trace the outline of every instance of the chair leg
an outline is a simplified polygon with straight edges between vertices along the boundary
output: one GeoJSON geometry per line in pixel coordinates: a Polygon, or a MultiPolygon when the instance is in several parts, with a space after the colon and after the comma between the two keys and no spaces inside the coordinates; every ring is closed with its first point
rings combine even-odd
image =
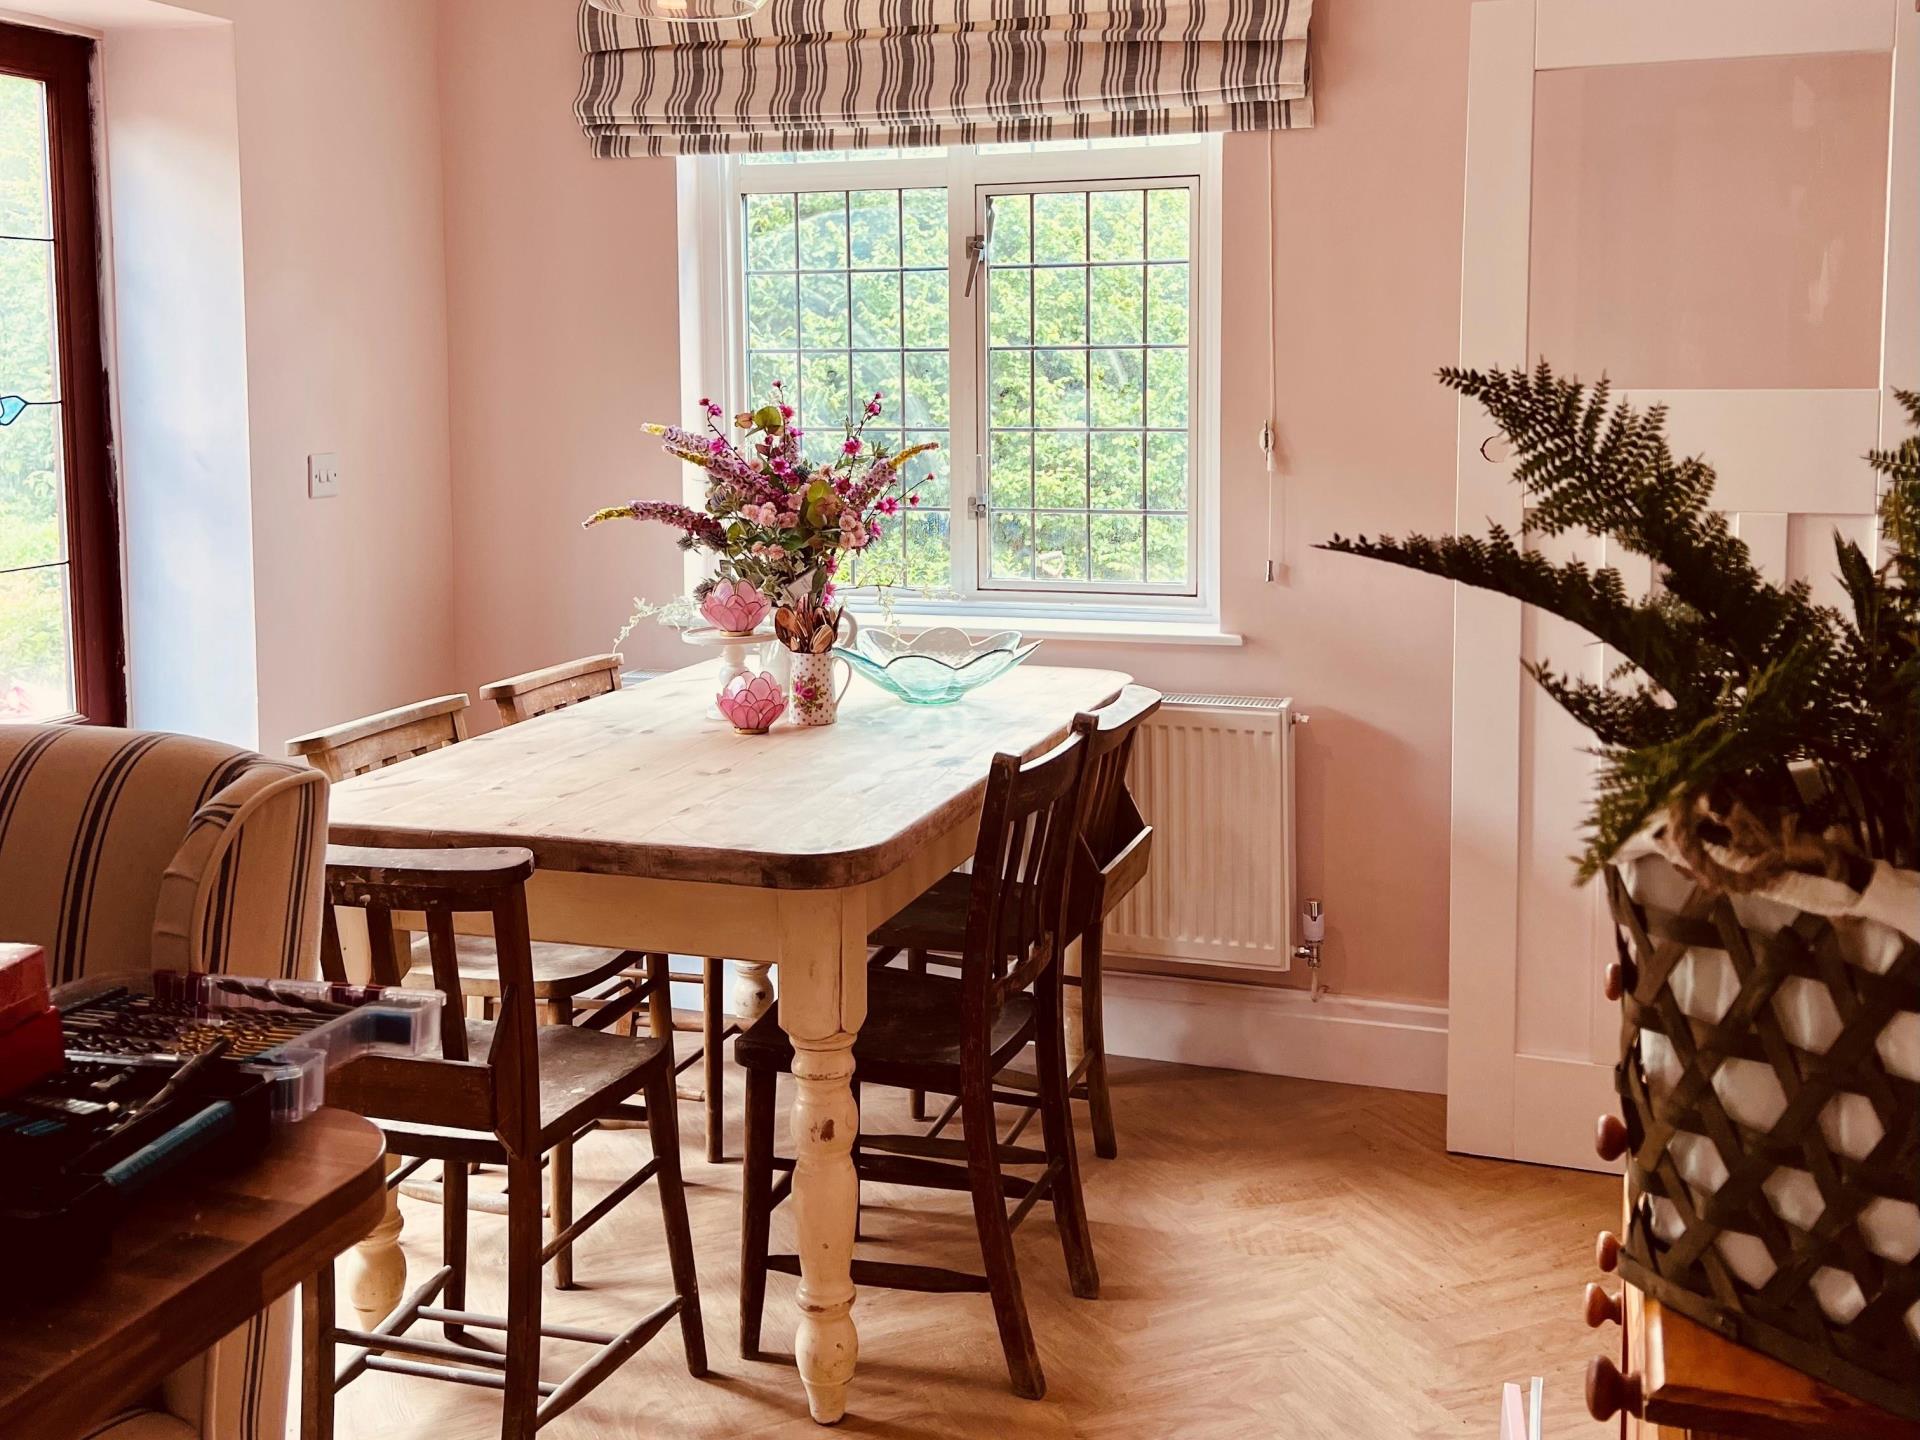
{"type": "Polygon", "coordinates": [[[974,1212],[990,1294],[1014,1392],[1025,1399],[1043,1399],[1046,1385],[1023,1299],[1001,1181],[995,1116],[988,1077],[963,1076],[962,1114],[968,1157],[967,1165],[974,1212]]]}
{"type": "MultiPolygon", "coordinates": [[[[552,1149],[549,1167],[550,1200],[549,1207],[553,1235],[561,1235],[573,1222],[574,1141],[566,1138],[552,1149]]],[[[571,1243],[556,1252],[553,1258],[555,1288],[565,1290],[575,1288],[572,1248],[571,1243]]],[[[573,1009],[570,999],[558,998],[549,1003],[553,1024],[564,1026],[573,1024],[573,1009]]]]}
{"type": "Polygon", "coordinates": [[[740,1308],[740,1351],[742,1358],[753,1359],[759,1354],[767,1272],[776,1114],[776,1076],[756,1069],[747,1069],[745,1077],[745,1135],[742,1178],[742,1231],[740,1308]]]}
{"type": "Polygon", "coordinates": [[[332,1440],[334,1432],[334,1349],[332,1332],[335,1321],[335,1287],[333,1261],[329,1260],[302,1286],[302,1362],[300,1432],[301,1440],[332,1440]]]}
{"type": "Polygon", "coordinates": [[[702,1001],[705,1150],[708,1163],[720,1163],[724,1158],[724,1011],[725,961],[707,957],[702,963],[702,1001]]]}
{"type": "MultiPolygon", "coordinates": [[[[442,1164],[442,1263],[450,1268],[450,1275],[443,1292],[443,1305],[450,1310],[467,1309],[468,1228],[469,1216],[469,1170],[465,1162],[447,1161],[442,1164]]],[[[446,1338],[456,1343],[467,1343],[465,1327],[446,1322],[442,1328],[446,1338]]],[[[509,1194],[509,1214],[513,1197],[509,1194]]]]}
{"type": "Polygon", "coordinates": [[[1085,1080],[1095,1152],[1100,1158],[1111,1159],[1117,1156],[1117,1142],[1109,1088],[1102,1005],[1103,921],[1096,920],[1083,934],[1081,945],[1081,1013],[1082,1053],[1085,1058],[1085,1080]]]}
{"type": "MultiPolygon", "coordinates": [[[[925,1091],[914,1090],[909,1093],[910,1115],[914,1121],[924,1121],[928,1119],[925,1091]]],[[[915,949],[908,952],[906,968],[909,973],[916,975],[925,975],[927,955],[924,950],[915,949]]]]}
{"type": "Polygon", "coordinates": [[[502,1440],[532,1440],[540,1396],[538,1390],[541,1349],[542,1270],[542,1232],[540,1168],[539,1156],[510,1156],[507,1166],[509,1204],[507,1250],[507,1296],[502,1440]]]}
{"type": "Polygon", "coordinates": [[[1046,1151],[1055,1170],[1050,1196],[1073,1293],[1084,1300],[1098,1297],[1099,1280],[1080,1180],[1065,1060],[1064,1029],[1059,976],[1045,976],[1036,987],[1035,1056],[1041,1118],[1046,1151]]]}
{"type": "Polygon", "coordinates": [[[695,1377],[705,1376],[708,1368],[695,1260],[681,1167],[676,1104],[676,1079],[671,1063],[658,1063],[645,1089],[649,1134],[658,1166],[654,1182],[659,1194],[675,1291],[681,1301],[680,1320],[688,1370],[695,1377]]]}

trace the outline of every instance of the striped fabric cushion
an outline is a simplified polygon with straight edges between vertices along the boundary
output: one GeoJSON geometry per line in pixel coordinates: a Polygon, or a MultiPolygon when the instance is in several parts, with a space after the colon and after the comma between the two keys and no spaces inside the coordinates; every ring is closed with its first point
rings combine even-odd
{"type": "Polygon", "coordinates": [[[0,726],[0,938],[43,945],[52,982],[162,967],[225,970],[264,975],[308,975],[316,970],[320,870],[324,856],[324,779],[312,771],[265,760],[252,752],[192,737],[78,726],[0,726]]]}
{"type": "Polygon", "coordinates": [[[581,0],[580,34],[585,68],[575,111],[598,156],[905,147],[1307,127],[1312,124],[1307,35],[1313,0],[773,0],[741,20],[680,22],[643,18],[673,8],[674,0],[581,0]]]}
{"type": "MultiPolygon", "coordinates": [[[[290,977],[316,974],[325,835],[326,781],[318,772],[266,760],[251,752],[202,739],[95,727],[0,725],[0,939],[43,945],[53,983],[161,967],[290,977]]],[[[286,1295],[171,1377],[164,1388],[166,1416],[147,1411],[120,1418],[101,1433],[116,1440],[170,1440],[184,1433],[210,1440],[285,1440],[294,1300],[286,1295]]]]}

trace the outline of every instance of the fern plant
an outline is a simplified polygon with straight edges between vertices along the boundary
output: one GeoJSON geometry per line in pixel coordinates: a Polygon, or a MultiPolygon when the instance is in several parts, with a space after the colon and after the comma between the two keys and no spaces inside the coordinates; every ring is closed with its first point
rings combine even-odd
{"type": "MultiPolygon", "coordinates": [[[[1920,434],[1866,459],[1882,478],[1878,564],[1842,534],[1833,541],[1845,608],[1818,605],[1804,581],[1781,586],[1763,576],[1712,500],[1716,472],[1704,459],[1671,453],[1662,405],[1642,409],[1611,401],[1609,384],[1558,378],[1544,361],[1533,372],[1441,370],[1442,384],[1482,403],[1516,455],[1514,478],[1530,496],[1526,531],[1544,536],[1582,529],[1650,560],[1661,582],[1654,595],[1633,595],[1617,570],[1548,560],[1498,525],[1482,536],[1333,539],[1320,548],[1379,559],[1513,597],[1571,621],[1624,657],[1604,684],[1529,662],[1532,677],[1596,738],[1601,763],[1580,870],[1589,878],[1630,838],[1659,821],[1689,855],[1720,855],[1708,878],[1726,888],[1752,888],[1787,868],[1814,869],[1861,884],[1876,859],[1911,869],[1920,863],[1920,434]]],[[[1920,429],[1920,393],[1896,392],[1912,424],[1920,429]]]]}

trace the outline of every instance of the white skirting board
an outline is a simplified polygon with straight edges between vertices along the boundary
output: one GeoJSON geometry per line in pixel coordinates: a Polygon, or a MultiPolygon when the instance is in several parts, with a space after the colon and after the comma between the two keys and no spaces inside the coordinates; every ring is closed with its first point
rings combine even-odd
{"type": "Polygon", "coordinates": [[[1106,1046],[1110,1054],[1351,1084],[1433,1093],[1445,1092],[1448,1023],[1446,1007],[1324,994],[1316,1003],[1303,989],[1265,987],[1156,975],[1117,972],[1108,970],[1103,984],[1106,1046]]]}

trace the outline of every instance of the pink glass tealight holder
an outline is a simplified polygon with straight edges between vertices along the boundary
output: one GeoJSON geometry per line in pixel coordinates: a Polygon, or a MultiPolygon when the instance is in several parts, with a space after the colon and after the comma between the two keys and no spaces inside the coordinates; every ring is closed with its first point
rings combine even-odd
{"type": "Polygon", "coordinates": [[[775,678],[766,672],[737,675],[716,697],[715,705],[738,734],[751,735],[765,734],[786,709],[786,697],[775,678]]]}
{"type": "Polygon", "coordinates": [[[715,584],[701,604],[701,616],[725,634],[740,635],[752,633],[772,608],[769,600],[752,583],[722,580],[715,584]]]}

